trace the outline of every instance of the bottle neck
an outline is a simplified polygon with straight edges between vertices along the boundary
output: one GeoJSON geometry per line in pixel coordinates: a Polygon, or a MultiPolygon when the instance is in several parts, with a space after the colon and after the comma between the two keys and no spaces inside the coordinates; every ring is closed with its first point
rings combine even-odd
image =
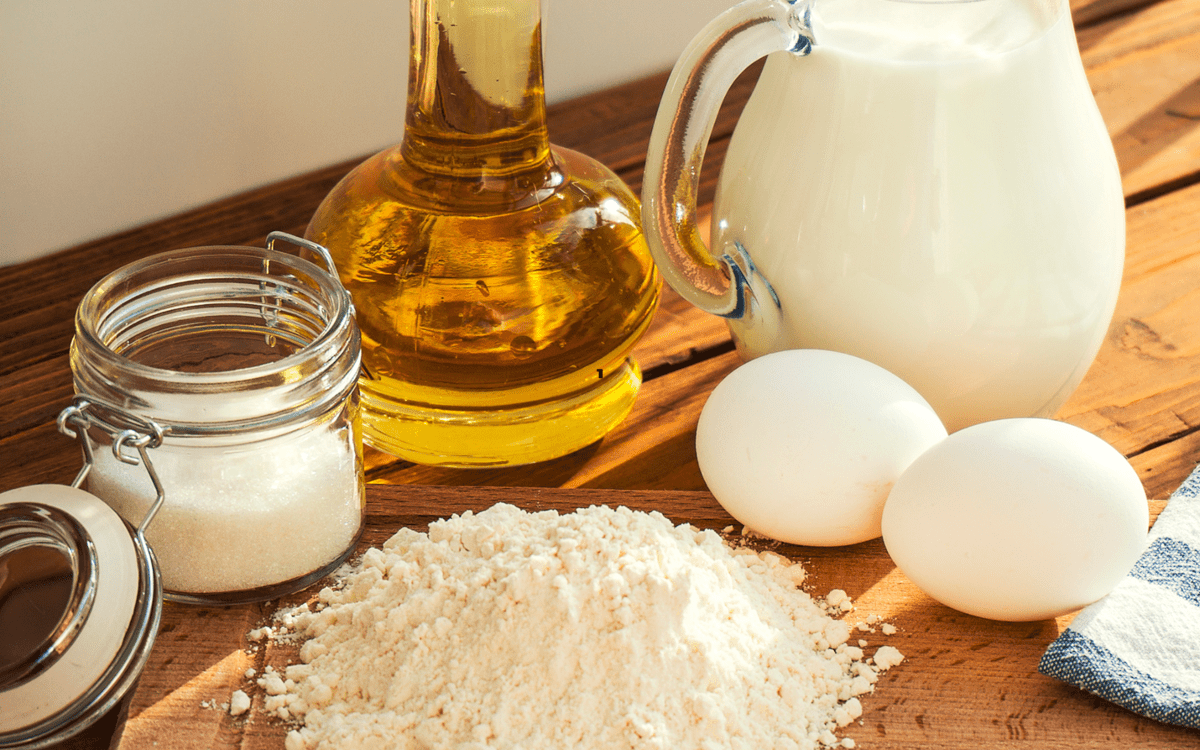
{"type": "Polygon", "coordinates": [[[411,167],[440,177],[468,177],[501,178],[535,175],[546,170],[550,162],[543,85],[540,0],[508,0],[504,2],[480,2],[476,0],[413,0],[407,114],[402,156],[411,167]]]}

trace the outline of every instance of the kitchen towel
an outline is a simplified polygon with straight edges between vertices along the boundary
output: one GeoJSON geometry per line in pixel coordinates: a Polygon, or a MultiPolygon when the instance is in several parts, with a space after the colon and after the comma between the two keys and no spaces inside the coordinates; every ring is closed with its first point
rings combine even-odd
{"type": "Polygon", "coordinates": [[[1135,712],[1159,721],[1200,729],[1200,467],[1196,468],[1172,497],[1150,530],[1147,547],[1131,571],[1107,597],[1083,609],[1048,649],[1039,663],[1039,672],[1081,688],[1135,712]]]}

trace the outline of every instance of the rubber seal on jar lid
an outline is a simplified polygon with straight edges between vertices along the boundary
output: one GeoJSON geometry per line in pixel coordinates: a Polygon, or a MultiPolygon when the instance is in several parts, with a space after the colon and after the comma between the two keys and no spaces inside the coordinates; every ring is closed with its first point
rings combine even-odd
{"type": "Polygon", "coordinates": [[[37,747],[73,736],[114,707],[132,687],[145,664],[158,628],[162,604],[161,584],[153,554],[140,536],[100,499],[80,489],[59,485],[35,485],[0,493],[0,630],[6,633],[0,648],[0,747],[37,747]]]}

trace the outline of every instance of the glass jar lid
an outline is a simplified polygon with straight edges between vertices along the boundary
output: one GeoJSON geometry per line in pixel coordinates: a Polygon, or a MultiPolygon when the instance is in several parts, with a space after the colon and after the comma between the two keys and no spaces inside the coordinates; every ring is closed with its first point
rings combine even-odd
{"type": "Polygon", "coordinates": [[[100,499],[78,488],[59,485],[33,485],[0,494],[0,630],[6,634],[0,646],[0,747],[38,747],[74,736],[110,710],[129,691],[144,667],[158,628],[163,598],[157,568],[146,541],[100,499]]]}

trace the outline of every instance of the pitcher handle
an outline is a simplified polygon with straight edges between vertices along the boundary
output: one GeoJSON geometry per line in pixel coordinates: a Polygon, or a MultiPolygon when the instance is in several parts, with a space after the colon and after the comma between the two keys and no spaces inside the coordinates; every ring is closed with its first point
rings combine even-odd
{"type": "MultiPolygon", "coordinates": [[[[697,224],[697,196],[702,160],[720,105],[733,81],[754,61],[772,52],[787,51],[804,56],[813,46],[809,21],[812,0],[745,0],[716,17],[688,44],[672,71],[658,110],[649,145],[642,195],[643,228],[652,254],[668,284],[699,309],[728,318],[740,318],[747,313],[746,288],[751,288],[757,273],[744,248],[736,244],[717,259],[700,237],[697,224]]],[[[752,286],[771,290],[762,278],[752,286]]]]}

